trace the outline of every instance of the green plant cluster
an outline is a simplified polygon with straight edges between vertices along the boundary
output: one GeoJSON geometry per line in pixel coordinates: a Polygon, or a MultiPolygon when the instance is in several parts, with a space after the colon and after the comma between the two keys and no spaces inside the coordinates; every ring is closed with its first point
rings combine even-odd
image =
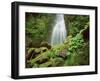
{"type": "Polygon", "coordinates": [[[77,34],[77,35],[69,40],[68,49],[68,55],[72,54],[76,51],[74,50],[81,48],[83,46],[84,42],[83,36],[81,34],[77,34]]]}

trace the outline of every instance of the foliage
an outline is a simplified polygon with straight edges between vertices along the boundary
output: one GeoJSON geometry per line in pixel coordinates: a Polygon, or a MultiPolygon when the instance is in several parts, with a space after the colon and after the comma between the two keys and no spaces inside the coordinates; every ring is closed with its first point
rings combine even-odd
{"type": "Polygon", "coordinates": [[[77,35],[69,40],[68,47],[68,55],[73,54],[75,50],[81,47],[82,47],[82,46],[84,42],[84,40],[81,34],[77,34],[77,35]]]}
{"type": "Polygon", "coordinates": [[[65,66],[76,65],[88,65],[89,63],[89,43],[87,42],[88,43],[84,43],[82,47],[80,49],[76,49],[73,54],[68,55],[68,59],[65,60],[65,66]]]}
{"type": "Polygon", "coordinates": [[[86,47],[89,45],[85,43],[84,42],[84,38],[83,40],[82,34],[78,34],[74,37],[69,37],[69,40],[66,40],[64,44],[60,45],[59,45],[52,47],[52,49],[47,51],[47,52],[42,53],[34,59],[33,59],[29,61],[33,67],[35,63],[36,65],[36,63],[45,59],[47,59],[46,62],[45,62],[41,64],[39,64],[41,65],[37,67],[42,67],[55,66],[59,66],[59,64],[64,65],[62,66],[74,65],[78,65],[82,64],[80,65],[88,64],[89,62],[88,56],[87,52],[88,54],[87,49],[90,47],[86,47]],[[65,53],[65,57],[68,57],[66,58],[65,58],[60,55],[60,51],[64,50],[66,49],[67,51],[65,53]],[[50,60],[51,59],[53,60],[50,60]]]}
{"type": "Polygon", "coordinates": [[[43,39],[45,42],[48,38],[47,37],[48,31],[46,31],[50,28],[48,27],[52,27],[52,23],[54,19],[54,16],[56,15],[50,14],[52,15],[44,14],[38,14],[36,15],[32,13],[26,13],[26,31],[25,29],[26,33],[26,46],[29,47],[33,47],[34,46],[35,48],[36,45],[39,46],[43,39]]]}
{"type": "Polygon", "coordinates": [[[78,32],[79,34],[80,30],[84,29],[84,25],[85,26],[88,21],[89,23],[89,16],[85,15],[65,15],[65,20],[66,26],[68,30],[68,35],[70,35],[75,36],[78,32]]]}
{"type": "Polygon", "coordinates": [[[52,29],[53,21],[54,23],[55,14],[48,14],[42,13],[44,14],[32,13],[26,13],[26,34],[26,47],[28,55],[32,55],[30,59],[26,61],[26,66],[27,68],[38,67],[48,67],[65,66],[69,66],[84,65],[88,65],[89,63],[89,40],[85,41],[83,33],[85,33],[85,29],[86,31],[89,27],[89,16],[83,15],[64,15],[65,22],[68,35],[65,40],[63,44],[59,44],[54,46],[51,46],[48,41],[50,37],[50,33],[52,29]]]}

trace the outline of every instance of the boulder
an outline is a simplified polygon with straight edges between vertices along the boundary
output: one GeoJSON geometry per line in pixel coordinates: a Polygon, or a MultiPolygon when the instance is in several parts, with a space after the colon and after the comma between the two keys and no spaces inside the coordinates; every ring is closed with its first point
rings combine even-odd
{"type": "Polygon", "coordinates": [[[48,47],[46,48],[51,49],[51,45],[47,44],[49,43],[44,41],[42,43],[41,41],[40,47],[48,47]]]}
{"type": "Polygon", "coordinates": [[[64,59],[67,55],[67,50],[66,49],[62,49],[64,50],[60,51],[59,56],[63,57],[64,59]]]}
{"type": "Polygon", "coordinates": [[[46,52],[48,50],[47,47],[40,47],[41,52],[46,52]]]}

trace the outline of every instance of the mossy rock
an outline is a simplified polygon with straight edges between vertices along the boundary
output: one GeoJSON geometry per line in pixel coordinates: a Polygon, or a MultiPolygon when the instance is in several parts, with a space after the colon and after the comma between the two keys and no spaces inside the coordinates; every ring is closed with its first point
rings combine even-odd
{"type": "Polygon", "coordinates": [[[59,56],[63,57],[64,59],[67,55],[67,51],[68,50],[64,49],[59,52],[59,56]]]}
{"type": "Polygon", "coordinates": [[[26,60],[26,61],[30,59],[35,48],[29,48],[28,51],[27,51],[25,56],[26,60]]]}
{"type": "Polygon", "coordinates": [[[41,53],[41,49],[39,48],[35,48],[34,52],[37,53],[41,53]]]}
{"type": "Polygon", "coordinates": [[[51,45],[49,45],[49,43],[44,41],[42,43],[41,41],[40,47],[48,47],[46,48],[51,49],[51,45]]]}
{"type": "Polygon", "coordinates": [[[56,57],[55,59],[54,57],[54,61],[52,65],[53,66],[62,66],[64,63],[64,59],[60,57],[56,57]]]}
{"type": "Polygon", "coordinates": [[[40,47],[41,52],[46,52],[48,50],[47,47],[40,47]]]}
{"type": "Polygon", "coordinates": [[[33,68],[35,68],[39,67],[39,64],[35,63],[34,64],[32,67],[33,68]]]}
{"type": "Polygon", "coordinates": [[[28,50],[28,54],[29,54],[36,48],[29,48],[28,50]]]}
{"type": "Polygon", "coordinates": [[[46,59],[50,57],[47,56],[47,52],[45,52],[38,54],[34,59],[30,59],[29,63],[33,64],[43,59],[46,59]]]}
{"type": "Polygon", "coordinates": [[[48,66],[52,65],[52,61],[48,61],[44,63],[39,65],[39,67],[50,67],[48,66]]]}
{"type": "Polygon", "coordinates": [[[42,58],[37,61],[38,64],[42,64],[48,61],[50,59],[47,57],[43,58],[42,58]]]}

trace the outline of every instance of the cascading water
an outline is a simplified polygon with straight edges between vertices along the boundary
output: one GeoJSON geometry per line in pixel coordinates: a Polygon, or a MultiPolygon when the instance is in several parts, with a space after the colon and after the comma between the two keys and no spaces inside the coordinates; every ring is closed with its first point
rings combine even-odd
{"type": "Polygon", "coordinates": [[[55,24],[53,28],[51,40],[51,44],[52,46],[58,44],[62,44],[64,41],[67,35],[66,28],[65,28],[64,15],[62,14],[57,14],[56,17],[55,24]]]}

